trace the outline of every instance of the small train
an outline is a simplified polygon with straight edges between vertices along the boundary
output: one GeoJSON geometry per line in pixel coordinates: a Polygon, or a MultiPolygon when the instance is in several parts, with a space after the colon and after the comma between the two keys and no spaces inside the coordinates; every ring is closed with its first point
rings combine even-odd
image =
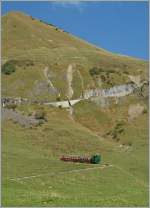
{"type": "Polygon", "coordinates": [[[72,156],[65,156],[63,155],[60,159],[60,160],[68,162],[74,162],[83,163],[98,164],[101,162],[101,155],[92,155],[90,158],[88,157],[72,156]]]}

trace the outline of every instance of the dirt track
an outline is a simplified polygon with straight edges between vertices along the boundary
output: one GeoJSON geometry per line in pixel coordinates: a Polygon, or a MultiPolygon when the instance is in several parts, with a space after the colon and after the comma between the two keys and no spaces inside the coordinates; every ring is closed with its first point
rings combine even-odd
{"type": "MultiPolygon", "coordinates": [[[[57,174],[61,174],[70,173],[76,172],[87,171],[97,169],[102,169],[114,166],[112,165],[102,165],[98,166],[89,168],[85,168],[72,170],[66,171],[62,171],[58,173],[57,174]]],[[[28,176],[15,178],[11,178],[8,180],[17,181],[24,180],[34,178],[45,176],[50,176],[57,175],[55,174],[57,173],[43,173],[43,174],[28,176]]]]}

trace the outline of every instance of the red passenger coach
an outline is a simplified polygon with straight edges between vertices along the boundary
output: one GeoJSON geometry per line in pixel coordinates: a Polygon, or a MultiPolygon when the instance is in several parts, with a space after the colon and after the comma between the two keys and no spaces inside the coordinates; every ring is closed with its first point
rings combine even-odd
{"type": "Polygon", "coordinates": [[[86,163],[90,163],[90,158],[85,157],[81,157],[69,156],[63,156],[59,159],[61,160],[71,162],[78,162],[83,163],[81,162],[86,163]]]}

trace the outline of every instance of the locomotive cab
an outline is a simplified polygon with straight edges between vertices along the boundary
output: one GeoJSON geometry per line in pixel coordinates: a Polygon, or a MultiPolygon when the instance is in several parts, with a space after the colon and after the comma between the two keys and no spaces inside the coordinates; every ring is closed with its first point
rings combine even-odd
{"type": "Polygon", "coordinates": [[[101,161],[101,155],[94,155],[91,157],[91,161],[89,161],[93,164],[99,164],[101,161]]]}

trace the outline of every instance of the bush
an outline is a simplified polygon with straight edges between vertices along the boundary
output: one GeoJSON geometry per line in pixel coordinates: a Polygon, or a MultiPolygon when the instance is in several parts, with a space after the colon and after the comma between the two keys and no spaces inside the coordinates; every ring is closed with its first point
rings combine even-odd
{"type": "Polygon", "coordinates": [[[35,119],[41,119],[46,120],[46,113],[42,110],[37,110],[35,113],[35,119]]]}
{"type": "Polygon", "coordinates": [[[128,75],[130,73],[128,71],[124,71],[123,73],[128,75]]]}
{"type": "Polygon", "coordinates": [[[33,20],[36,20],[31,16],[29,17],[33,20]]]}
{"type": "Polygon", "coordinates": [[[39,119],[38,122],[37,126],[38,124],[40,127],[43,123],[44,125],[44,120],[43,119],[39,119]]]}
{"type": "Polygon", "coordinates": [[[6,105],[6,108],[14,110],[16,109],[17,105],[12,103],[13,104],[10,104],[6,105]]]}
{"type": "Polygon", "coordinates": [[[99,75],[102,71],[103,73],[103,69],[95,67],[93,67],[93,68],[89,70],[90,75],[92,76],[99,75]]]}
{"type": "Polygon", "coordinates": [[[110,69],[106,72],[110,73],[114,73],[116,72],[112,69],[110,69]]]}
{"type": "Polygon", "coordinates": [[[126,144],[128,144],[128,146],[132,146],[132,142],[130,141],[126,144]]]}
{"type": "Polygon", "coordinates": [[[118,132],[113,131],[112,134],[112,139],[117,139],[118,138],[117,135],[118,137],[117,133],[118,132]]]}
{"type": "Polygon", "coordinates": [[[55,27],[53,24],[45,22],[46,21],[41,20],[39,21],[47,25],[55,27]]]}
{"type": "Polygon", "coordinates": [[[144,108],[143,113],[143,114],[147,114],[148,112],[146,108],[144,108]]]}
{"type": "Polygon", "coordinates": [[[32,116],[32,112],[30,112],[29,111],[28,116],[32,116]]]}
{"type": "Polygon", "coordinates": [[[56,101],[60,102],[58,101],[61,101],[61,99],[62,98],[58,97],[57,96],[56,101]]]}
{"type": "Polygon", "coordinates": [[[10,61],[6,62],[2,67],[2,73],[7,74],[5,75],[9,75],[14,72],[15,72],[16,69],[14,63],[10,61]]]}
{"type": "Polygon", "coordinates": [[[93,67],[93,68],[89,70],[90,75],[93,76],[102,74],[102,71],[106,76],[107,74],[107,78],[110,74],[110,73],[114,73],[116,72],[112,69],[110,69],[104,70],[106,69],[102,68],[93,67]]]}
{"type": "Polygon", "coordinates": [[[113,129],[106,133],[106,136],[109,136],[113,139],[117,141],[121,140],[120,139],[120,135],[124,133],[125,131],[123,127],[125,123],[123,122],[125,121],[118,121],[114,127],[113,128],[113,129]]]}
{"type": "Polygon", "coordinates": [[[105,82],[106,80],[106,79],[105,75],[101,75],[101,80],[105,82]]]}

